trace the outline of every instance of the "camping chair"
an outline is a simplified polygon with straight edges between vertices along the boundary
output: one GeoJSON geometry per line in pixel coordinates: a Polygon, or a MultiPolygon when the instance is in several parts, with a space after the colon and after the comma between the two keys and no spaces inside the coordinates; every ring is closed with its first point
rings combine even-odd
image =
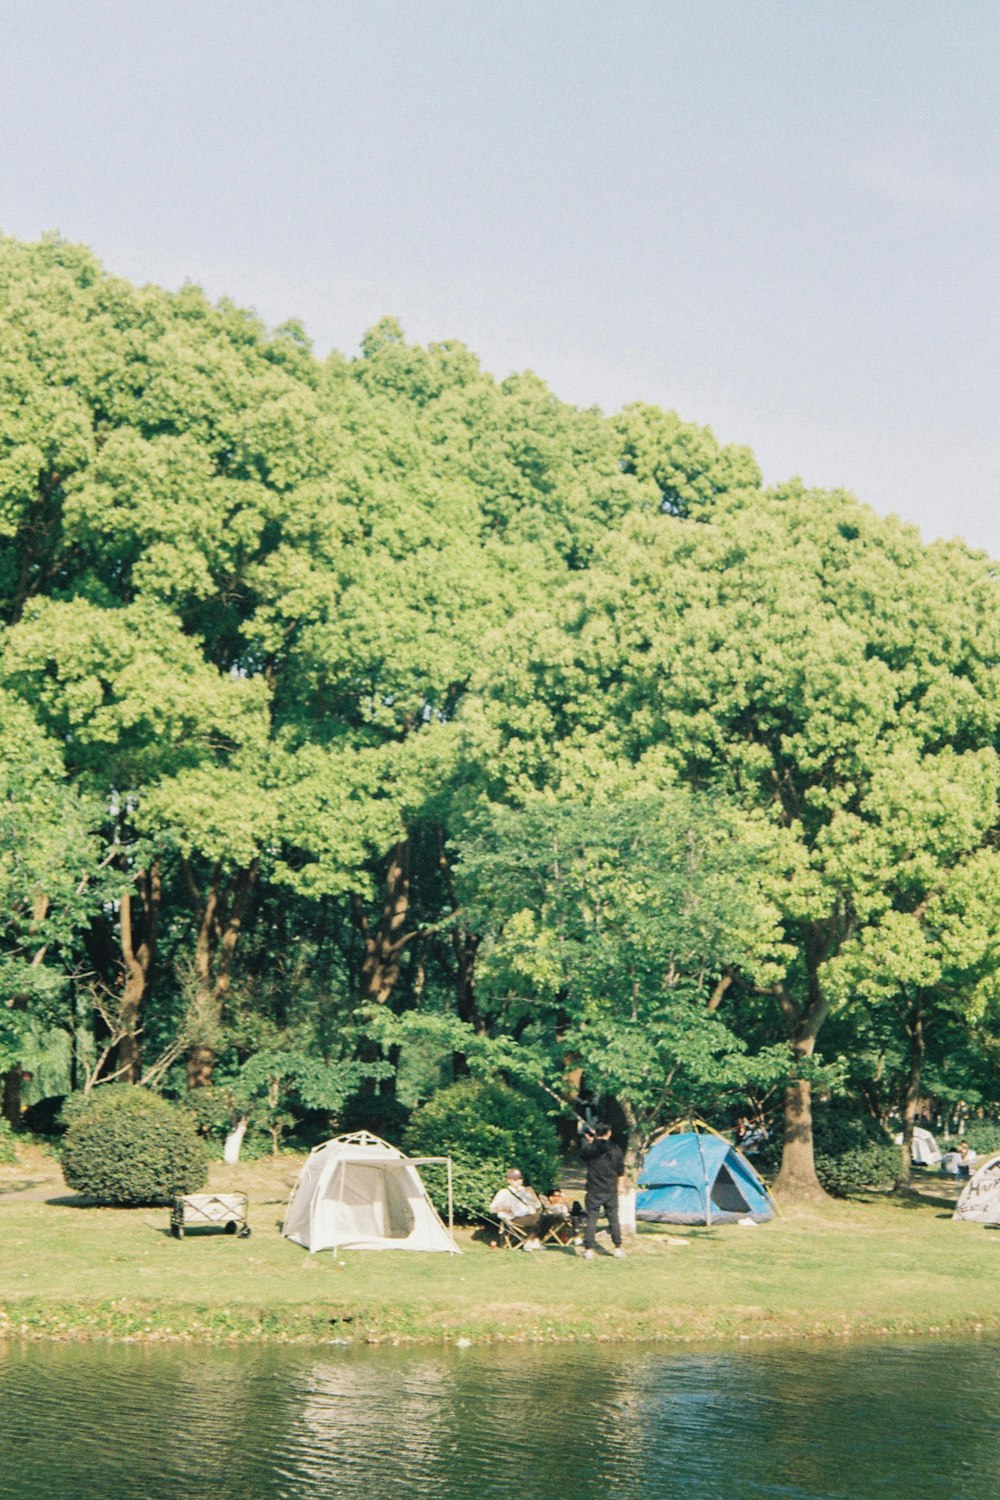
{"type": "MultiPolygon", "coordinates": [[[[489,1221],[497,1227],[501,1248],[522,1248],[529,1239],[539,1239],[543,1248],[549,1245],[565,1246],[572,1243],[578,1232],[575,1217],[571,1211],[538,1234],[519,1224],[517,1219],[500,1216],[489,1221]]],[[[553,1212],[544,1195],[541,1199],[543,1212],[553,1212]]]]}
{"type": "Polygon", "coordinates": [[[579,1243],[585,1220],[583,1205],[578,1200],[574,1200],[571,1205],[561,1204],[557,1206],[552,1204],[548,1198],[543,1196],[542,1201],[544,1210],[561,1213],[559,1222],[550,1226],[542,1238],[544,1244],[550,1243],[562,1245],[579,1243]]]}

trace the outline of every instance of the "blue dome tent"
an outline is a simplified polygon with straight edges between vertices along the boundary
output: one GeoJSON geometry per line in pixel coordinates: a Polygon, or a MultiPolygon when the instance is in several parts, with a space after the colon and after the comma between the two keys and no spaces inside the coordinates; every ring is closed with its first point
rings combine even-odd
{"type": "Polygon", "coordinates": [[[748,1218],[757,1223],[769,1221],[778,1211],[760,1176],[728,1140],[713,1132],[689,1128],[682,1131],[669,1131],[656,1140],[646,1153],[638,1179],[636,1219],[643,1222],[706,1224],[732,1222],[748,1218]]]}

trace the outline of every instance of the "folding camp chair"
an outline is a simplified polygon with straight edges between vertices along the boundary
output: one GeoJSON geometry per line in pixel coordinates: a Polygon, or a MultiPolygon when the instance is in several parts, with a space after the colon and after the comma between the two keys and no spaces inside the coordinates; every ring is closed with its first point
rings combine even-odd
{"type": "Polygon", "coordinates": [[[531,1237],[527,1229],[518,1226],[516,1219],[500,1216],[489,1220],[490,1224],[496,1232],[497,1242],[501,1248],[507,1249],[523,1247],[531,1237]]]}
{"type": "MultiPolygon", "coordinates": [[[[497,1227],[500,1245],[504,1248],[522,1248],[529,1240],[538,1239],[543,1247],[550,1245],[564,1246],[573,1242],[578,1232],[573,1213],[564,1216],[560,1215],[557,1222],[550,1223],[541,1233],[530,1229],[519,1223],[518,1219],[501,1216],[490,1221],[497,1227]]],[[[543,1212],[553,1212],[544,1196],[541,1200],[543,1212]]]]}

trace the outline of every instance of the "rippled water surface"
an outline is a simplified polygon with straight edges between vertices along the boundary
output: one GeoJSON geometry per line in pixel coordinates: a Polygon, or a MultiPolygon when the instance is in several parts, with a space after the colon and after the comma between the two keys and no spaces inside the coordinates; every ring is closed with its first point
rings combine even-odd
{"type": "Polygon", "coordinates": [[[1000,1345],[988,1343],[800,1349],[769,1353],[677,1355],[646,1349],[479,1348],[429,1352],[331,1347],[320,1350],[213,1350],[57,1345],[0,1348],[0,1495],[25,1500],[102,1497],[112,1500],[230,1500],[309,1500],[329,1496],[513,1497],[577,1500],[641,1497],[741,1500],[745,1497],[842,1497],[846,1500],[979,1500],[1000,1495],[1000,1345]]]}

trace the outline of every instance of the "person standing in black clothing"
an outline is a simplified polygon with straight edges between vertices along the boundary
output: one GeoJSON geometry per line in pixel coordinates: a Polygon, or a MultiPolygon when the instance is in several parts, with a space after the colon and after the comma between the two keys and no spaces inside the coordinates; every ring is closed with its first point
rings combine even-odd
{"type": "Polygon", "coordinates": [[[612,1142],[610,1125],[599,1121],[592,1130],[585,1133],[580,1155],[587,1164],[585,1207],[586,1215],[584,1259],[594,1259],[597,1221],[602,1208],[606,1213],[616,1258],[624,1258],[618,1212],[619,1181],[624,1169],[624,1155],[620,1147],[612,1142]]]}

